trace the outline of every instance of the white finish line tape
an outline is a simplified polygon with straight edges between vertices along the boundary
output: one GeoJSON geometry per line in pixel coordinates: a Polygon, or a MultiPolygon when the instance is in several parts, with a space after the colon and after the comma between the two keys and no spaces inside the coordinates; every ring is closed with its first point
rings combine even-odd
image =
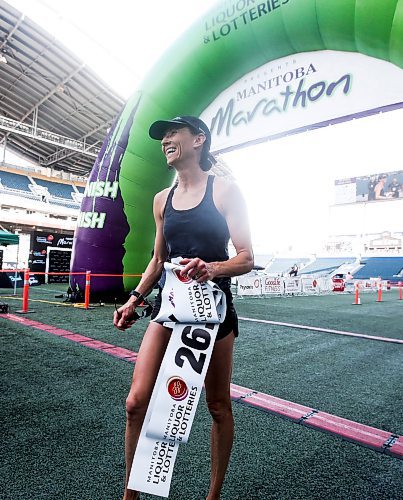
{"type": "Polygon", "coordinates": [[[183,279],[179,274],[180,267],[165,262],[166,279],[162,294],[161,308],[155,320],[173,329],[154,387],[141,431],[132,466],[128,484],[129,489],[135,490],[159,496],[168,497],[176,457],[180,443],[187,443],[213,349],[219,325],[225,319],[226,302],[224,293],[213,282],[198,283],[189,279],[183,279]]]}

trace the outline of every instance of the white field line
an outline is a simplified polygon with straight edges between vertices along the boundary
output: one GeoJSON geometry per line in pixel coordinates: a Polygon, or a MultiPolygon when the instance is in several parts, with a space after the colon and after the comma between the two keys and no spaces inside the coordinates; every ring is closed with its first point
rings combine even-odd
{"type": "Polygon", "coordinates": [[[393,338],[383,337],[368,335],[346,331],[336,330],[297,324],[282,322],[242,317],[239,317],[240,320],[245,321],[282,326],[299,329],[328,333],[349,336],[374,340],[392,343],[403,344],[403,340],[393,338]]]}

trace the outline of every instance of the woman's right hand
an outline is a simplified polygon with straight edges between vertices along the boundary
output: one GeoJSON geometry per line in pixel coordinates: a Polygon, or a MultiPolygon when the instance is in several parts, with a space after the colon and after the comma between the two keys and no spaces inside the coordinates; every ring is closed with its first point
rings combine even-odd
{"type": "Polygon", "coordinates": [[[114,326],[118,328],[119,330],[124,331],[129,328],[135,323],[134,316],[136,305],[135,301],[130,298],[124,305],[119,308],[114,312],[113,321],[114,326]]]}

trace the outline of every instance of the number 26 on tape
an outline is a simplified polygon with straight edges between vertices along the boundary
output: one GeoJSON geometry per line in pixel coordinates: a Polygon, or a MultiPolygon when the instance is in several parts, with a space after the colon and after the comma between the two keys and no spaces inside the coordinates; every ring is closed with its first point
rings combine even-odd
{"type": "Polygon", "coordinates": [[[188,347],[180,347],[176,353],[175,358],[176,366],[183,367],[184,362],[184,358],[186,358],[192,368],[196,373],[201,374],[206,358],[206,353],[200,353],[198,360],[191,349],[195,349],[201,351],[207,350],[211,342],[211,336],[207,329],[213,329],[214,325],[206,324],[205,329],[199,328],[194,328],[193,331],[191,326],[187,326],[183,329],[181,337],[183,344],[188,347]]]}

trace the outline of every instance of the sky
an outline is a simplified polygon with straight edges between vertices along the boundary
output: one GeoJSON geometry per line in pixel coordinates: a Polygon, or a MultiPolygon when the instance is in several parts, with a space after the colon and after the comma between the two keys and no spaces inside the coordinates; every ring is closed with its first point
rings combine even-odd
{"type": "Polygon", "coordinates": [[[86,62],[109,84],[126,99],[135,91],[143,77],[167,48],[196,20],[211,8],[218,0],[155,0],[143,2],[139,0],[114,0],[110,2],[101,2],[92,0],[7,0],[41,25],[86,62]]]}
{"type": "MultiPolygon", "coordinates": [[[[244,194],[248,208],[255,251],[262,253],[319,253],[324,241],[335,231],[332,225],[337,217],[330,207],[334,202],[334,180],[344,178],[403,169],[400,149],[403,109],[287,137],[227,153],[222,157],[232,170],[244,194]]],[[[180,0],[143,2],[120,0],[106,3],[71,0],[8,0],[54,35],[90,66],[117,92],[126,99],[135,91],[144,76],[166,49],[197,19],[210,9],[217,0],[180,0]]],[[[391,218],[382,221],[382,209],[378,210],[380,219],[374,227],[392,231],[398,231],[400,222],[396,207],[391,218]]]]}

